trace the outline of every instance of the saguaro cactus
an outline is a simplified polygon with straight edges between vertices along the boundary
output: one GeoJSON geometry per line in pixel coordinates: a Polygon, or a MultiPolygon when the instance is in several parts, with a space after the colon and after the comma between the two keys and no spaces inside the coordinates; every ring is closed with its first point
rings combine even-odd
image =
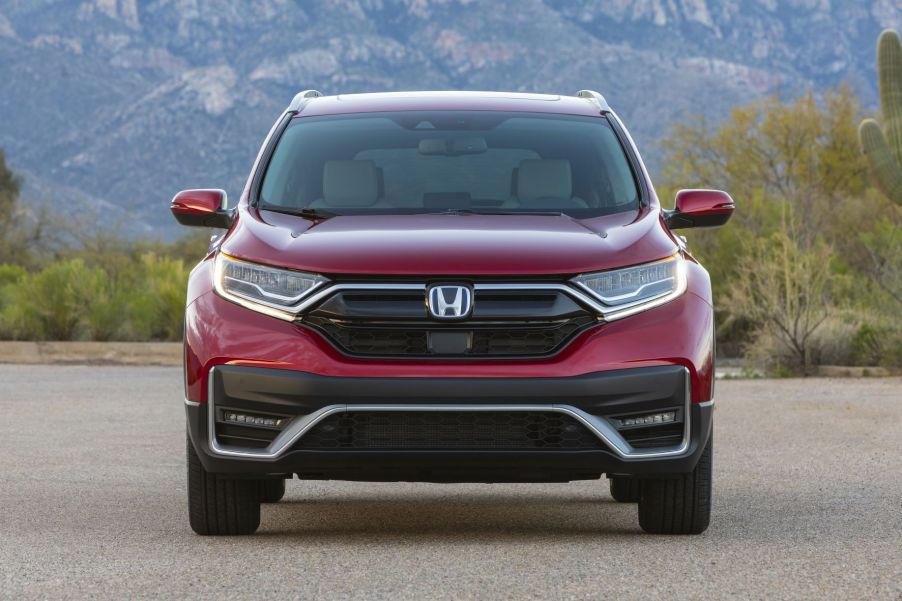
{"type": "Polygon", "coordinates": [[[882,32],[878,39],[877,48],[878,81],[880,98],[882,127],[873,119],[864,119],[859,128],[859,135],[862,147],[878,187],[893,201],[902,205],[902,43],[897,32],[889,29],[882,32]]]}

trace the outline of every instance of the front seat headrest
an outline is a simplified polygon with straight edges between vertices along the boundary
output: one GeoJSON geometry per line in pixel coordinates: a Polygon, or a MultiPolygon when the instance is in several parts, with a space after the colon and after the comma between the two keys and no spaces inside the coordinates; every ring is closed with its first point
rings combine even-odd
{"type": "Polygon", "coordinates": [[[570,161],[560,159],[526,159],[521,162],[517,171],[517,194],[520,202],[528,202],[543,199],[570,199],[572,195],[572,182],[570,161]]]}
{"type": "Polygon", "coordinates": [[[323,200],[327,206],[336,207],[363,207],[370,206],[376,203],[378,199],[379,178],[374,162],[370,160],[334,160],[325,162],[323,174],[323,200]]]}

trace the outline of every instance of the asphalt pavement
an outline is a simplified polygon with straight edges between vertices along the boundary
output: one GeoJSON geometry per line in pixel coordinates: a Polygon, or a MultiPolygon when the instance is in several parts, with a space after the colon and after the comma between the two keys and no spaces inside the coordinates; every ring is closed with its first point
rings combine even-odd
{"type": "Polygon", "coordinates": [[[188,527],[185,489],[183,396],[180,370],[173,368],[0,365],[0,599],[54,598],[487,599],[902,599],[902,378],[718,381],[716,397],[715,497],[712,526],[697,537],[649,536],[639,531],[635,505],[616,504],[609,496],[605,480],[557,484],[450,484],[310,482],[290,481],[286,499],[263,509],[261,530],[252,537],[206,538],[194,535],[188,527]]]}

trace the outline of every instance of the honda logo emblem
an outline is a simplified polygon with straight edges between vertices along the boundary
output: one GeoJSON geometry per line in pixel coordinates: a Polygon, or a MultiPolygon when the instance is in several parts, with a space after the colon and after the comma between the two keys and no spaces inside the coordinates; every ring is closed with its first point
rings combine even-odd
{"type": "Polygon", "coordinates": [[[460,319],[468,317],[472,309],[472,292],[469,287],[460,285],[434,285],[427,290],[426,301],[427,307],[430,313],[434,318],[443,320],[460,319]]]}

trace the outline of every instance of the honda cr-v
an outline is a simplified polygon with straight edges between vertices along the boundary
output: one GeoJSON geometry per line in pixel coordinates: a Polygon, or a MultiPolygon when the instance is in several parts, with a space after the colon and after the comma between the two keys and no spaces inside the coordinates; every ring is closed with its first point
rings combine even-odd
{"type": "Polygon", "coordinates": [[[607,477],[614,500],[638,504],[638,524],[650,533],[700,533],[708,527],[711,508],[714,329],[710,277],[672,229],[723,225],[734,211],[731,197],[717,190],[682,190],[672,210],[663,210],[632,139],[600,94],[586,90],[574,96],[441,92],[325,96],[311,90],[298,94],[267,135],[237,205],[229,207],[223,190],[188,190],[175,195],[170,208],[180,224],[224,229],[190,275],[186,307],[184,357],[190,526],[199,534],[249,534],[260,526],[260,504],[281,500],[287,479],[454,482],[564,482],[607,477]]]}

